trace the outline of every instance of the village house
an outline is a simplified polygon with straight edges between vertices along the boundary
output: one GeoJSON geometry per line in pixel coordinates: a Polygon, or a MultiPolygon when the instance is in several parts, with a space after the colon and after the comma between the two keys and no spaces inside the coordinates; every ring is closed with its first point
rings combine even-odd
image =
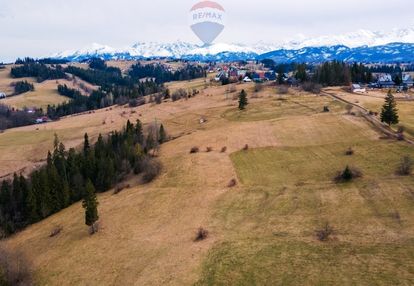
{"type": "Polygon", "coordinates": [[[36,124],[40,124],[50,122],[52,121],[48,118],[50,117],[44,116],[41,117],[36,119],[36,124]]]}
{"type": "Polygon", "coordinates": [[[392,75],[390,74],[382,74],[378,76],[377,84],[379,88],[391,88],[395,86],[395,84],[392,78],[392,75]]]}
{"type": "Polygon", "coordinates": [[[266,72],[265,72],[264,76],[266,80],[271,81],[277,80],[276,79],[276,73],[273,71],[268,71],[266,72]]]}
{"type": "Polygon", "coordinates": [[[359,84],[352,84],[351,89],[353,93],[366,93],[366,88],[361,87],[361,85],[359,84]]]}
{"type": "Polygon", "coordinates": [[[402,78],[403,85],[409,88],[414,86],[414,81],[411,75],[409,74],[404,74],[403,73],[402,78]]]}
{"type": "Polygon", "coordinates": [[[154,77],[147,77],[139,79],[140,84],[141,83],[150,82],[155,82],[156,80],[156,78],[154,77]]]}

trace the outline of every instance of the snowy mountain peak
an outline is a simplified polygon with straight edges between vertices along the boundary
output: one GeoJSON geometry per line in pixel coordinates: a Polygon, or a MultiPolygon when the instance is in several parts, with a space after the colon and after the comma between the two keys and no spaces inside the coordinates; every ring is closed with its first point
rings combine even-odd
{"type": "Polygon", "coordinates": [[[383,32],[377,31],[375,32],[368,30],[361,29],[356,31],[340,35],[330,35],[311,38],[302,36],[298,39],[287,42],[281,45],[287,49],[297,49],[305,47],[316,47],[329,46],[344,45],[351,48],[366,46],[370,47],[383,45],[394,42],[409,43],[414,43],[414,27],[403,29],[395,29],[389,32],[383,32]]]}
{"type": "Polygon", "coordinates": [[[154,58],[169,58],[199,60],[227,60],[250,59],[256,58],[260,55],[279,50],[290,50],[295,51],[311,47],[318,48],[331,47],[327,52],[334,50],[340,52],[348,48],[376,47],[385,45],[391,43],[414,43],[414,27],[403,29],[395,29],[389,32],[374,32],[367,30],[361,29],[357,31],[340,35],[333,35],[310,38],[300,35],[296,39],[282,43],[277,44],[267,43],[263,41],[251,45],[241,44],[230,44],[220,43],[204,46],[200,46],[195,44],[179,41],[169,43],[147,42],[138,42],[129,47],[118,49],[108,46],[95,43],[82,49],[74,51],[68,51],[56,54],[51,57],[56,58],[65,59],[76,61],[94,57],[100,57],[106,59],[131,59],[154,58]]]}

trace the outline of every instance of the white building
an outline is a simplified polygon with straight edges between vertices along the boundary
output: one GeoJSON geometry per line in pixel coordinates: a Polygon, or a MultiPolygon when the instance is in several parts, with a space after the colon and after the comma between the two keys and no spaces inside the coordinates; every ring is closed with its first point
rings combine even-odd
{"type": "Polygon", "coordinates": [[[0,93],[0,99],[5,98],[6,98],[6,94],[1,92],[0,93]]]}
{"type": "Polygon", "coordinates": [[[366,93],[366,89],[361,87],[359,84],[352,84],[352,87],[351,88],[353,93],[366,93]]]}

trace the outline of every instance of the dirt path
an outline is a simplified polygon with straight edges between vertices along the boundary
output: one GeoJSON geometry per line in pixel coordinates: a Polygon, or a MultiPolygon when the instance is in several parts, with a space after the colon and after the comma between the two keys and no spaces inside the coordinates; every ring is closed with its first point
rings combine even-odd
{"type": "MultiPolygon", "coordinates": [[[[387,136],[391,138],[397,139],[399,138],[397,132],[396,132],[379,120],[376,116],[368,114],[370,113],[369,109],[365,108],[362,106],[356,103],[351,102],[343,98],[342,97],[330,92],[322,92],[322,94],[329,96],[346,104],[352,105],[356,109],[361,112],[362,117],[368,121],[373,127],[381,132],[387,136]]],[[[404,137],[404,141],[412,145],[414,145],[414,141],[404,137]]]]}

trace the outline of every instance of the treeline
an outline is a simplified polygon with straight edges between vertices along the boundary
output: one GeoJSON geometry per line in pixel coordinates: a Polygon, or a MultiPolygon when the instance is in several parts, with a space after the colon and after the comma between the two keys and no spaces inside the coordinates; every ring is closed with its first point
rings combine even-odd
{"type": "MultiPolygon", "coordinates": [[[[352,82],[359,83],[364,83],[364,84],[372,82],[373,78],[371,69],[362,64],[355,63],[351,65],[338,61],[333,61],[331,62],[326,62],[318,66],[303,64],[295,64],[293,72],[296,79],[300,82],[310,82],[326,86],[343,86],[348,85],[352,82]]],[[[286,68],[291,69],[293,65],[290,65],[286,68]]]]}
{"type": "Polygon", "coordinates": [[[13,67],[11,70],[11,75],[13,78],[34,77],[36,78],[38,82],[42,82],[46,80],[61,79],[66,78],[66,75],[62,66],[58,65],[54,67],[50,67],[43,63],[31,62],[29,61],[20,66],[13,67]]]}
{"type": "Polygon", "coordinates": [[[88,96],[84,96],[77,90],[68,88],[66,85],[59,85],[58,90],[59,94],[72,98],[68,102],[57,105],[47,107],[47,116],[52,119],[55,120],[61,117],[74,114],[106,107],[112,105],[113,99],[112,101],[111,96],[100,90],[94,91],[88,96]]]}
{"type": "Polygon", "coordinates": [[[34,85],[26,81],[19,81],[14,83],[13,82],[14,88],[14,95],[18,95],[26,92],[33,91],[34,91],[34,85]]]}
{"type": "Polygon", "coordinates": [[[53,152],[48,153],[46,165],[32,173],[27,180],[24,176],[15,174],[13,180],[6,180],[2,182],[0,192],[0,235],[7,236],[23,228],[28,225],[39,221],[81,200],[84,195],[86,183],[90,181],[97,192],[105,192],[123,180],[131,173],[142,174],[144,182],[151,182],[160,171],[160,164],[148,154],[167,139],[163,126],[152,125],[145,134],[140,120],[133,124],[128,121],[126,125],[121,132],[113,132],[105,139],[100,135],[95,145],[91,145],[87,134],[85,134],[83,147],[80,152],[72,148],[68,152],[55,135],[53,152]]]}
{"type": "Polygon", "coordinates": [[[331,62],[326,62],[316,68],[315,72],[312,78],[313,82],[321,84],[325,86],[338,86],[349,85],[352,79],[351,78],[350,67],[346,63],[337,61],[333,61],[331,62]]]}
{"type": "Polygon", "coordinates": [[[163,65],[159,64],[152,64],[142,65],[141,63],[137,63],[130,68],[129,74],[131,78],[136,79],[140,79],[148,77],[155,78],[155,81],[160,84],[173,81],[178,81],[189,80],[204,77],[206,77],[206,70],[202,66],[196,65],[192,65],[188,64],[184,67],[180,69],[175,71],[171,71],[163,65]]]}
{"type": "Polygon", "coordinates": [[[54,106],[48,106],[47,111],[47,115],[52,119],[57,119],[63,116],[65,116],[108,107],[118,104],[122,105],[137,101],[146,103],[143,96],[160,92],[164,90],[163,86],[161,86],[153,82],[147,81],[148,82],[143,82],[131,87],[114,85],[115,86],[108,86],[92,92],[89,96],[84,96],[77,90],[69,88],[65,85],[59,85],[58,90],[59,94],[66,96],[72,99],[71,101],[54,106]]]}
{"type": "Polygon", "coordinates": [[[411,65],[403,65],[405,66],[397,65],[388,65],[374,66],[369,68],[369,70],[373,73],[384,73],[395,74],[399,74],[403,72],[410,72],[414,71],[414,64],[409,64],[411,65]]]}
{"type": "Polygon", "coordinates": [[[103,60],[99,58],[91,58],[89,62],[89,67],[92,69],[102,70],[106,70],[107,68],[106,62],[103,60]]]}
{"type": "Polygon", "coordinates": [[[111,67],[107,67],[104,69],[87,69],[70,66],[64,70],[68,73],[75,75],[83,80],[95,85],[101,86],[103,88],[113,85],[130,86],[134,83],[129,78],[122,76],[122,71],[118,68],[111,67]]]}
{"type": "Polygon", "coordinates": [[[303,63],[298,63],[276,64],[272,59],[265,59],[260,62],[266,67],[279,74],[278,79],[279,83],[283,82],[282,74],[292,72],[296,80],[303,83],[306,82],[310,82],[323,85],[324,86],[335,86],[348,85],[352,82],[361,83],[368,83],[372,82],[374,69],[366,66],[364,64],[356,63],[350,64],[339,61],[334,61],[326,62],[320,65],[311,65],[303,63]]]}
{"type": "Polygon", "coordinates": [[[30,125],[35,123],[36,118],[44,114],[41,109],[37,110],[33,113],[28,113],[26,109],[18,110],[2,104],[0,104],[0,131],[12,128],[30,125]]]}
{"type": "Polygon", "coordinates": [[[41,59],[35,59],[28,57],[22,59],[20,58],[18,58],[15,62],[16,65],[19,65],[31,63],[37,63],[53,65],[58,64],[65,64],[69,62],[68,60],[60,59],[47,58],[41,59]]]}

